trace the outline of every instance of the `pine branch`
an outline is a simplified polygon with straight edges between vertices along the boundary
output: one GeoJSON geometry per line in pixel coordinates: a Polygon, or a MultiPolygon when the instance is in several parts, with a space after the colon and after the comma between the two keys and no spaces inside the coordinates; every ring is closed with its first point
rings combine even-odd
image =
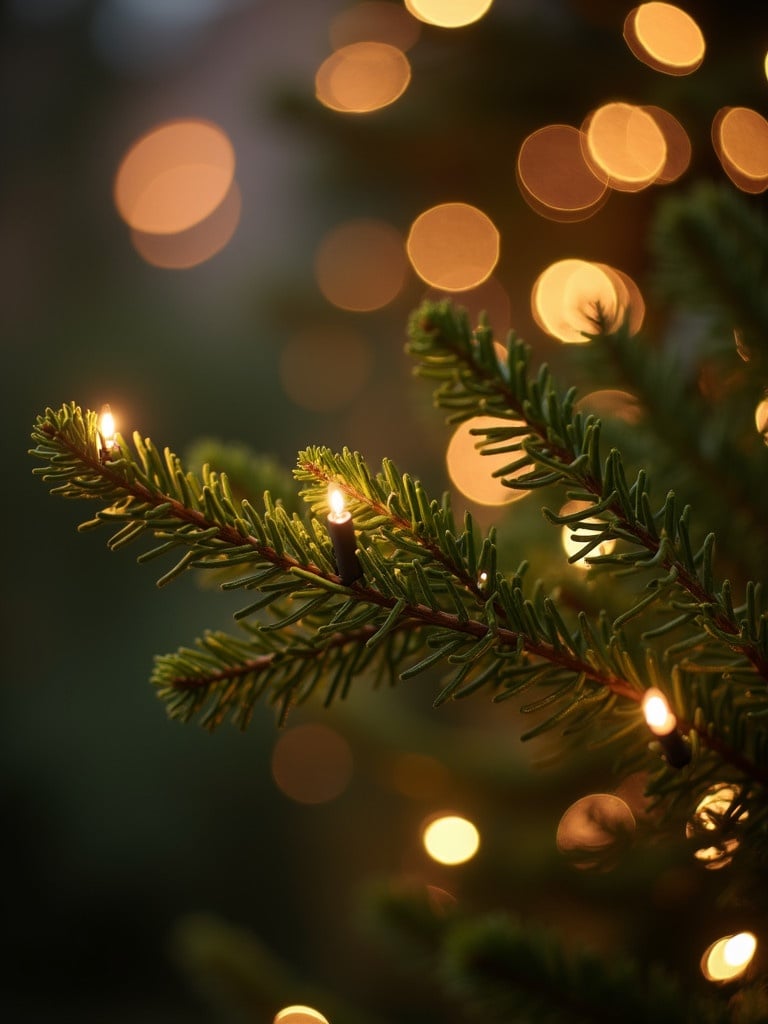
{"type": "MultiPolygon", "coordinates": [[[[683,603],[683,621],[697,622],[703,634],[700,649],[726,648],[739,654],[764,680],[768,680],[768,634],[762,604],[751,617],[739,618],[732,605],[728,581],[715,588],[713,562],[714,536],[709,534],[695,551],[690,532],[691,508],[679,509],[672,491],[659,509],[652,509],[647,473],[642,469],[630,485],[619,452],[614,448],[604,460],[600,450],[600,420],[574,411],[574,390],[560,396],[545,365],[533,379],[528,371],[529,349],[512,334],[504,364],[495,354],[491,329],[485,324],[472,333],[466,316],[445,303],[426,302],[411,318],[409,350],[416,360],[416,372],[441,380],[434,397],[437,406],[450,410],[449,423],[486,414],[507,421],[511,425],[477,429],[483,453],[512,452],[518,457],[493,473],[511,488],[528,489],[556,484],[568,489],[569,496],[587,501],[587,507],[567,519],[545,509],[545,515],[553,524],[576,523],[591,532],[584,548],[572,557],[580,558],[609,538],[625,541],[631,548],[593,558],[593,563],[624,567],[631,572],[652,569],[664,572],[652,584],[658,598],[674,591],[683,603]],[[597,531],[586,521],[597,519],[605,525],[597,531]]],[[[655,603],[648,594],[622,618],[623,622],[655,603]]]]}
{"type": "MultiPolygon", "coordinates": [[[[666,478],[671,476],[678,490],[682,485],[698,499],[706,502],[710,528],[718,535],[721,558],[737,568],[744,579],[765,566],[768,547],[768,531],[762,511],[768,501],[768,488],[765,482],[766,451],[755,430],[752,411],[754,406],[742,388],[727,401],[708,401],[702,397],[690,372],[685,370],[679,354],[650,350],[642,337],[629,336],[626,323],[619,330],[592,336],[588,345],[578,346],[577,358],[585,363],[591,381],[628,387],[641,403],[647,428],[658,443],[654,465],[657,478],[667,462],[666,478]],[[748,549],[740,541],[746,531],[751,539],[748,549]],[[753,442],[751,447],[745,446],[744,423],[748,429],[746,439],[753,442]]],[[[728,350],[728,365],[731,379],[737,361],[733,344],[728,350]]],[[[751,367],[749,374],[741,370],[740,377],[755,380],[751,367]]]]}
{"type": "Polygon", "coordinates": [[[660,206],[651,239],[656,269],[655,285],[658,292],[676,305],[707,313],[712,317],[722,343],[732,349],[734,328],[739,331],[741,351],[752,364],[755,391],[765,386],[768,336],[768,300],[764,286],[766,268],[768,264],[768,224],[762,208],[749,202],[744,195],[729,187],[702,182],[689,195],[668,197],[660,206]]]}
{"type": "MultiPolygon", "coordinates": [[[[538,588],[530,599],[523,590],[524,567],[509,579],[497,570],[493,534],[480,541],[470,517],[457,535],[448,503],[432,501],[418,482],[400,474],[389,461],[374,476],[358,454],[316,448],[300,454],[296,475],[305,483],[304,498],[319,511],[329,480],[338,481],[347,493],[359,527],[359,556],[366,579],[347,588],[334,572],[332,547],[325,525],[315,517],[306,524],[264,495],[264,510],[258,513],[247,499],[235,504],[226,477],[204,467],[201,480],[184,470],[177,456],[134,435],[135,456],[121,439],[114,459],[100,456],[96,416],[69,405],[38,418],[33,453],[47,464],[37,470],[64,497],[98,499],[107,505],[85,527],[118,522],[119,528],[108,543],[115,550],[146,534],[156,545],[138,556],[144,562],[184,547],[184,554],[157,582],[162,585],[186,570],[233,568],[244,574],[223,584],[225,588],[259,592],[259,597],[236,614],[246,638],[209,633],[195,646],[158,659],[153,680],[171,714],[186,720],[197,714],[211,729],[229,715],[245,726],[257,699],[265,695],[285,712],[326,683],[325,702],[346,693],[354,677],[370,669],[407,680],[438,665],[451,673],[435,703],[490,688],[499,702],[535,688],[546,692],[522,706],[524,713],[550,712],[524,739],[563,723],[573,730],[618,716],[621,734],[627,733],[627,704],[636,707],[648,682],[647,666],[636,664],[620,631],[604,617],[594,626],[584,614],[570,630],[555,603],[538,588]]],[[[759,781],[765,780],[761,760],[750,764],[722,737],[694,722],[689,726],[704,747],[759,781]]],[[[629,725],[642,736],[642,721],[633,710],[629,725]]]]}
{"type": "Polygon", "coordinates": [[[384,1024],[384,1018],[347,1002],[336,994],[299,975],[267,948],[255,933],[211,915],[199,913],[186,915],[175,923],[170,938],[170,950],[173,958],[195,992],[205,999],[219,1020],[255,1024],[272,1019],[277,1011],[300,1000],[307,1005],[320,1007],[334,1024],[384,1024]]]}
{"type": "Polygon", "coordinates": [[[723,1024],[728,1019],[725,1005],[713,999],[706,1002],[689,995],[677,981],[657,966],[642,974],[635,963],[619,956],[607,957],[582,948],[566,952],[553,935],[502,913],[479,918],[454,929],[445,943],[442,970],[451,991],[499,1023],[515,1019],[586,1024],[611,1024],[619,1019],[629,1024],[644,1024],[651,1019],[658,1024],[723,1024]]]}
{"type": "Polygon", "coordinates": [[[656,965],[643,972],[633,960],[621,955],[604,956],[585,948],[566,949],[554,933],[508,914],[471,914],[465,908],[440,906],[417,886],[403,887],[383,886],[369,894],[366,911],[368,927],[398,954],[405,948],[419,973],[435,974],[453,1005],[457,1003],[486,1021],[527,1021],[596,1024],[621,1020],[631,1024],[646,1024],[650,1019],[661,1024],[724,1024],[730,1017],[724,1000],[715,995],[707,1000],[686,991],[685,987],[656,965]]]}

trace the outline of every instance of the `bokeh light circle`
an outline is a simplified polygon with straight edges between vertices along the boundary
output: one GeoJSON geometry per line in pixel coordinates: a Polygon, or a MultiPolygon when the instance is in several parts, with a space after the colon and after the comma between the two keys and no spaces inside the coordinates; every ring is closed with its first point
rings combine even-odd
{"type": "Polygon", "coordinates": [[[601,419],[610,418],[620,420],[631,425],[637,425],[643,417],[644,412],[637,397],[629,392],[619,389],[599,389],[586,394],[576,402],[575,409],[584,413],[594,415],[601,419]]]}
{"type": "Polygon", "coordinates": [[[637,192],[655,182],[664,169],[667,157],[667,147],[664,134],[652,115],[641,107],[623,102],[609,102],[589,114],[582,127],[585,140],[585,155],[608,179],[609,185],[618,191],[637,192]]]}
{"type": "Polygon", "coordinates": [[[430,857],[441,864],[453,866],[465,863],[475,856],[480,846],[480,835],[475,825],[463,816],[449,814],[432,817],[424,826],[422,832],[422,841],[425,849],[430,857]]]}
{"type": "Polygon", "coordinates": [[[756,111],[745,107],[727,107],[719,109],[713,120],[712,131],[712,140],[715,151],[725,172],[734,184],[743,191],[753,194],[760,194],[768,188],[768,121],[756,111]]]}
{"type": "Polygon", "coordinates": [[[476,22],[486,14],[492,5],[493,0],[405,0],[405,6],[412,15],[425,23],[446,28],[459,28],[476,22]]]}
{"type": "Polygon", "coordinates": [[[551,263],[537,278],[532,289],[532,315],[538,326],[547,334],[565,343],[580,344],[589,341],[587,335],[599,334],[599,316],[608,328],[618,325],[624,312],[617,278],[600,265],[584,260],[569,258],[551,263]]]}
{"type": "Polygon", "coordinates": [[[361,114],[373,112],[394,103],[403,93],[409,84],[411,76],[410,63],[402,50],[387,43],[372,41],[360,41],[340,48],[323,61],[315,76],[315,90],[317,99],[325,106],[339,112],[361,114]]]}
{"type": "Polygon", "coordinates": [[[216,209],[207,217],[186,230],[171,234],[152,234],[131,229],[130,236],[133,246],[147,263],[165,269],[186,269],[202,264],[224,249],[234,235],[240,222],[242,207],[241,191],[236,179],[226,196],[216,209]]]}
{"type": "Polygon", "coordinates": [[[616,795],[604,793],[596,793],[580,798],[570,805],[560,819],[556,835],[556,845],[559,852],[566,857],[572,866],[581,870],[607,870],[614,867],[620,856],[632,842],[636,828],[635,818],[628,804],[616,795]]]}
{"type": "Polygon", "coordinates": [[[279,359],[279,373],[284,392],[299,407],[315,412],[330,412],[350,403],[361,391],[369,380],[373,364],[371,345],[363,335],[349,327],[318,326],[307,328],[289,337],[282,346],[279,359]]]}
{"type": "Polygon", "coordinates": [[[278,1012],[273,1019],[273,1024],[329,1024],[328,1019],[321,1013],[310,1006],[296,1004],[285,1007],[278,1012]]]}
{"type": "Polygon", "coordinates": [[[271,761],[272,774],[277,787],[290,799],[303,804],[321,804],[335,799],[343,793],[351,780],[353,769],[353,760],[349,743],[338,733],[323,724],[308,723],[288,728],[279,734],[274,746],[271,761]]]}
{"type": "Polygon", "coordinates": [[[439,204],[423,212],[413,221],[406,244],[407,254],[416,273],[429,285],[448,292],[464,291],[478,286],[491,275],[499,259],[500,239],[498,230],[487,215],[472,205],[460,202],[439,204]]]}
{"type": "MultiPolygon", "coordinates": [[[[591,539],[596,535],[593,531],[578,524],[571,525],[565,524],[561,530],[561,545],[568,559],[576,555],[586,544],[585,540],[576,540],[575,536],[585,537],[591,539]]],[[[579,570],[587,571],[592,567],[586,559],[612,553],[616,545],[616,538],[608,538],[595,547],[585,556],[571,563],[579,570]]],[[[559,515],[570,515],[582,509],[588,508],[590,503],[573,500],[568,502],[560,508],[559,515]]],[[[590,518],[584,522],[595,524],[601,523],[598,519],[590,518]]]]}
{"type": "MultiPolygon", "coordinates": [[[[482,455],[476,446],[483,438],[470,433],[474,429],[492,426],[509,426],[508,421],[483,416],[470,419],[459,425],[454,432],[446,450],[446,464],[449,476],[454,486],[466,497],[480,505],[496,506],[509,504],[525,497],[528,492],[507,487],[499,479],[492,476],[493,471],[515,460],[515,454],[482,455]]],[[[529,466],[522,472],[529,472],[529,466]]]]}
{"type": "Polygon", "coordinates": [[[701,959],[701,970],[705,978],[710,981],[723,984],[735,980],[744,974],[752,961],[757,947],[757,940],[753,933],[747,931],[722,937],[708,947],[701,959]]]}
{"type": "Polygon", "coordinates": [[[517,181],[522,196],[535,211],[548,219],[564,222],[570,222],[587,219],[600,209],[608,196],[607,176],[592,168],[585,159],[582,132],[573,126],[562,124],[553,124],[540,128],[526,137],[519,150],[516,166],[517,181]]]}
{"type": "Polygon", "coordinates": [[[686,824],[685,833],[688,840],[698,839],[701,844],[694,853],[694,857],[709,870],[718,870],[730,864],[740,844],[740,840],[737,834],[738,825],[749,817],[747,808],[741,808],[734,815],[730,813],[732,807],[739,797],[741,791],[738,785],[727,783],[719,783],[709,788],[697,805],[692,817],[686,824]]]}
{"type": "Polygon", "coordinates": [[[230,190],[235,173],[235,154],[231,141],[221,128],[208,121],[191,119],[168,122],[143,135],[122,158],[114,183],[114,200],[120,216],[133,229],[151,234],[174,234],[188,229],[208,217],[219,205],[230,190]]]}
{"type": "Polygon", "coordinates": [[[672,114],[663,108],[653,105],[644,105],[642,109],[651,115],[663,134],[666,145],[666,158],[663,166],[653,184],[663,185],[675,182],[683,175],[690,165],[692,153],[692,147],[690,139],[684,127],[672,114]]]}
{"type": "Polygon", "coordinates": [[[765,437],[768,433],[768,398],[763,398],[756,407],[754,415],[756,428],[758,432],[765,437]]]}
{"type": "Polygon", "coordinates": [[[690,74],[700,66],[704,59],[706,47],[704,37],[698,24],[687,12],[672,4],[660,2],[649,2],[637,6],[627,15],[624,25],[624,37],[632,53],[641,61],[656,71],[678,76],[690,74]]]}
{"type": "Polygon", "coordinates": [[[319,245],[315,255],[315,274],[319,287],[326,299],[334,305],[345,310],[366,312],[382,308],[392,301],[403,287],[408,269],[404,240],[395,228],[381,220],[361,218],[340,224],[327,233],[319,245]]]}

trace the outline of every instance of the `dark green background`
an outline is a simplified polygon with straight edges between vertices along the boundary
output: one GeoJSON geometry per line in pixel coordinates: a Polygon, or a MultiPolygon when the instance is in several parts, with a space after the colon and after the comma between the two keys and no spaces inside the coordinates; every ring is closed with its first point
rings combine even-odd
{"type": "MultiPolygon", "coordinates": [[[[667,106],[687,127],[695,147],[691,170],[676,188],[723,175],[708,143],[711,119],[718,107],[743,103],[765,110],[767,84],[761,65],[768,43],[763,4],[690,3],[710,45],[704,68],[685,80],[658,75],[636,62],[621,39],[628,3],[498,1],[484,22],[456,33],[426,28],[412,55],[414,80],[399,104],[368,117],[347,119],[316,107],[313,72],[330,50],[327,23],[341,5],[330,0],[231,3],[190,41],[141,67],[112,64],[94,43],[106,3],[50,4],[18,2],[5,7],[2,46],[2,179],[0,238],[4,461],[0,753],[2,956],[0,1015],[13,1022],[200,1021],[214,1019],[174,966],[168,944],[175,920],[200,910],[252,929],[297,969],[334,989],[398,1002],[374,951],[359,941],[352,911],[359,882],[419,863],[415,828],[428,807],[398,796],[381,780],[391,750],[426,749],[454,762],[453,795],[473,807],[484,831],[484,858],[463,877],[486,902],[535,909],[539,917],[568,925],[570,910],[551,837],[576,781],[529,773],[508,734],[513,712],[464,707],[417,728],[431,693],[371,694],[362,683],[346,711],[317,712],[347,735],[357,762],[354,783],[341,801],[303,809],[276,791],[268,765],[276,727],[267,708],[243,736],[227,726],[214,736],[169,722],[147,684],[153,655],[189,642],[206,627],[225,627],[236,604],[185,578],[157,592],[151,567],[136,568],[131,550],[107,557],[103,535],[74,533],[88,511],[48,497],[26,453],[32,419],[46,406],[72,400],[91,408],[109,400],[141,433],[182,453],[200,435],[241,440],[291,466],[298,448],[313,442],[358,448],[374,463],[386,454],[440,491],[445,430],[430,412],[427,388],[412,381],[403,348],[405,318],[424,290],[413,275],[396,304],[378,314],[345,314],[328,308],[312,280],[312,253],[326,229],[348,216],[384,216],[402,229],[426,206],[455,198],[477,204],[493,218],[503,234],[498,276],[511,293],[513,323],[543,358],[561,358],[531,325],[527,299],[536,274],[552,259],[575,256],[611,262],[646,284],[648,223],[661,191],[613,196],[604,211],[584,225],[558,225],[541,220],[519,199],[514,176],[515,153],[526,133],[553,120],[578,124],[591,108],[612,97],[667,106]],[[153,269],[136,256],[112,203],[111,184],[119,159],[135,138],[163,119],[186,116],[210,117],[232,135],[245,213],[233,243],[208,263],[185,272],[153,269]],[[298,410],[281,391],[277,366],[281,342],[295,329],[312,323],[351,324],[372,339],[376,365],[367,389],[351,406],[323,416],[298,410]],[[486,759],[473,754],[477,728],[490,732],[486,759]]],[[[583,929],[622,929],[606,910],[605,921],[583,929]]]]}

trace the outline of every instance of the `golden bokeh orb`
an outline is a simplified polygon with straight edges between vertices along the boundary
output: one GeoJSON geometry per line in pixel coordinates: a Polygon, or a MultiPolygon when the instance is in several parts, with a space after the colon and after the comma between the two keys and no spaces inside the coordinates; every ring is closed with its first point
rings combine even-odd
{"type": "Polygon", "coordinates": [[[480,835],[476,826],[465,817],[454,814],[447,814],[431,818],[422,828],[422,840],[425,850],[432,859],[442,864],[452,866],[465,863],[475,856],[480,846],[480,835]]]}
{"type": "Polygon", "coordinates": [[[754,418],[757,431],[762,435],[768,434],[768,398],[763,398],[758,404],[755,410],[754,418]]]}
{"type": "Polygon", "coordinates": [[[238,182],[234,179],[228,193],[212,213],[188,229],[171,234],[156,234],[130,229],[130,239],[135,249],[147,263],[160,268],[177,270],[188,269],[202,264],[222,251],[234,236],[240,222],[242,210],[242,198],[238,182]]]}
{"type": "Polygon", "coordinates": [[[314,264],[317,283],[325,298],[336,307],[350,311],[365,312],[381,309],[395,299],[405,283],[408,267],[404,239],[394,227],[382,220],[371,218],[358,218],[338,225],[326,234],[317,249],[314,264]]]}
{"type": "Polygon", "coordinates": [[[639,191],[655,182],[663,171],[667,158],[667,146],[664,134],[652,115],[644,107],[618,101],[604,104],[589,115],[583,125],[586,158],[608,179],[609,184],[614,190],[632,192],[639,191]]]}
{"type": "Polygon", "coordinates": [[[666,148],[666,160],[653,184],[664,185],[677,181],[687,170],[690,165],[692,153],[692,147],[690,139],[683,125],[666,109],[653,105],[644,105],[642,109],[651,115],[664,136],[666,148]]]}
{"type": "Polygon", "coordinates": [[[173,234],[187,230],[207,218],[222,202],[232,186],[235,170],[235,152],[229,137],[218,125],[203,120],[185,119],[164,123],[141,137],[122,158],[114,181],[114,200],[119,214],[128,225],[137,231],[154,235],[173,234]]]}
{"type": "Polygon", "coordinates": [[[730,864],[736,851],[741,842],[736,834],[738,825],[748,817],[747,808],[742,808],[734,815],[729,814],[730,810],[739,797],[741,790],[736,784],[720,783],[711,787],[700,800],[691,819],[686,823],[685,834],[688,839],[700,839],[701,845],[696,850],[693,856],[709,870],[718,870],[730,864]],[[723,831],[723,824],[727,825],[727,830],[723,831]],[[710,834],[718,833],[717,837],[710,834]]]}
{"type": "Polygon", "coordinates": [[[317,99],[325,106],[337,112],[356,114],[370,113],[392,104],[404,93],[411,79],[411,69],[408,59],[401,49],[388,43],[367,40],[348,44],[336,50],[322,63],[315,76],[315,90],[317,99]]]}
{"type": "Polygon", "coordinates": [[[545,333],[567,344],[583,344],[589,340],[588,336],[599,333],[601,323],[610,327],[619,322],[621,314],[620,297],[615,278],[595,263],[575,258],[554,261],[537,278],[532,289],[531,308],[534,320],[545,333]]]}
{"type": "MultiPolygon", "coordinates": [[[[564,525],[561,530],[561,543],[564,551],[569,560],[578,554],[585,546],[600,530],[594,531],[587,527],[580,524],[564,525]],[[587,539],[575,540],[576,536],[587,539]]],[[[595,547],[585,556],[570,563],[580,570],[585,571],[589,570],[590,566],[588,558],[611,553],[616,547],[616,538],[607,538],[595,547]]],[[[570,501],[560,508],[560,515],[569,515],[589,507],[589,502],[570,501]]],[[[603,528],[605,524],[600,524],[600,520],[589,518],[583,522],[603,528]]]]}
{"type": "Polygon", "coordinates": [[[627,803],[615,794],[595,793],[580,798],[570,805],[561,817],[556,834],[556,845],[559,852],[566,857],[572,866],[581,870],[608,870],[615,866],[620,856],[632,841],[636,830],[635,818],[627,803]]]}
{"type": "Polygon", "coordinates": [[[704,59],[706,47],[703,34],[698,24],[690,14],[673,4],[661,2],[648,2],[635,7],[626,17],[624,25],[624,37],[632,53],[641,61],[656,71],[678,76],[690,74],[700,66],[704,59]]]}
{"type": "Polygon", "coordinates": [[[461,202],[451,202],[435,206],[421,213],[412,224],[406,244],[407,254],[416,273],[430,286],[448,292],[458,292],[477,287],[491,275],[499,259],[500,237],[498,230],[486,214],[472,205],[461,202]]]}
{"type": "Polygon", "coordinates": [[[350,783],[353,772],[353,759],[349,744],[339,733],[322,724],[308,723],[291,727],[280,733],[274,745],[271,761],[271,768],[274,781],[283,794],[296,802],[309,805],[326,803],[339,797],[350,783]]]}
{"type": "Polygon", "coordinates": [[[522,196],[531,208],[547,219],[563,222],[585,220],[602,208],[608,196],[607,176],[588,163],[584,156],[585,144],[580,130],[570,125],[554,124],[539,128],[525,138],[519,150],[516,165],[517,182],[522,196]]]}
{"type": "Polygon", "coordinates": [[[492,5],[493,0],[405,0],[405,5],[408,11],[416,18],[426,23],[445,28],[459,28],[476,22],[486,14],[492,5]]]}
{"type": "Polygon", "coordinates": [[[701,959],[701,969],[705,978],[710,981],[723,984],[735,980],[744,974],[752,961],[757,948],[757,938],[749,930],[734,934],[722,937],[708,947],[701,959]]]}
{"type": "Polygon", "coordinates": [[[282,1008],[273,1018],[273,1024],[329,1024],[327,1018],[317,1010],[309,1006],[296,1004],[282,1008]]]}
{"type": "Polygon", "coordinates": [[[768,187],[768,121],[754,109],[743,107],[726,107],[720,109],[713,118],[712,133],[713,146],[725,172],[734,184],[743,191],[753,194],[763,193],[768,187]]]}
{"type": "Polygon", "coordinates": [[[628,424],[635,425],[640,422],[644,413],[637,397],[631,393],[624,390],[607,388],[595,390],[584,395],[575,403],[575,409],[584,413],[594,415],[601,419],[611,418],[623,421],[628,424]]]}
{"type": "Polygon", "coordinates": [[[528,492],[507,487],[500,479],[492,475],[494,471],[515,460],[515,454],[482,455],[477,446],[483,437],[472,434],[472,430],[492,426],[508,426],[508,422],[491,417],[484,416],[468,419],[455,429],[446,451],[446,465],[451,482],[465,497],[480,505],[497,506],[509,504],[525,497],[528,492]]]}

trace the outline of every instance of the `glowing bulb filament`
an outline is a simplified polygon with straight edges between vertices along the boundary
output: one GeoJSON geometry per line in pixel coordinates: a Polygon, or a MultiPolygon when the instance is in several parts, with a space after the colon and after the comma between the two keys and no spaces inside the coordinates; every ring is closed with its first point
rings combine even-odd
{"type": "Polygon", "coordinates": [[[115,419],[109,406],[103,406],[101,409],[101,415],[98,422],[98,431],[101,435],[101,439],[106,450],[115,448],[115,419]]]}
{"type": "Polygon", "coordinates": [[[651,731],[657,736],[666,736],[673,732],[677,725],[677,718],[671,710],[664,694],[656,688],[651,688],[646,693],[643,699],[643,712],[647,723],[651,731]]]}
{"type": "Polygon", "coordinates": [[[109,405],[105,404],[102,408],[99,420],[99,434],[101,442],[100,451],[100,455],[103,461],[109,458],[116,445],[116,431],[114,419],[109,405]]]}
{"type": "Polygon", "coordinates": [[[330,517],[333,521],[340,522],[344,521],[349,515],[345,508],[345,501],[343,493],[338,487],[332,486],[329,490],[328,499],[331,510],[330,517]]]}

